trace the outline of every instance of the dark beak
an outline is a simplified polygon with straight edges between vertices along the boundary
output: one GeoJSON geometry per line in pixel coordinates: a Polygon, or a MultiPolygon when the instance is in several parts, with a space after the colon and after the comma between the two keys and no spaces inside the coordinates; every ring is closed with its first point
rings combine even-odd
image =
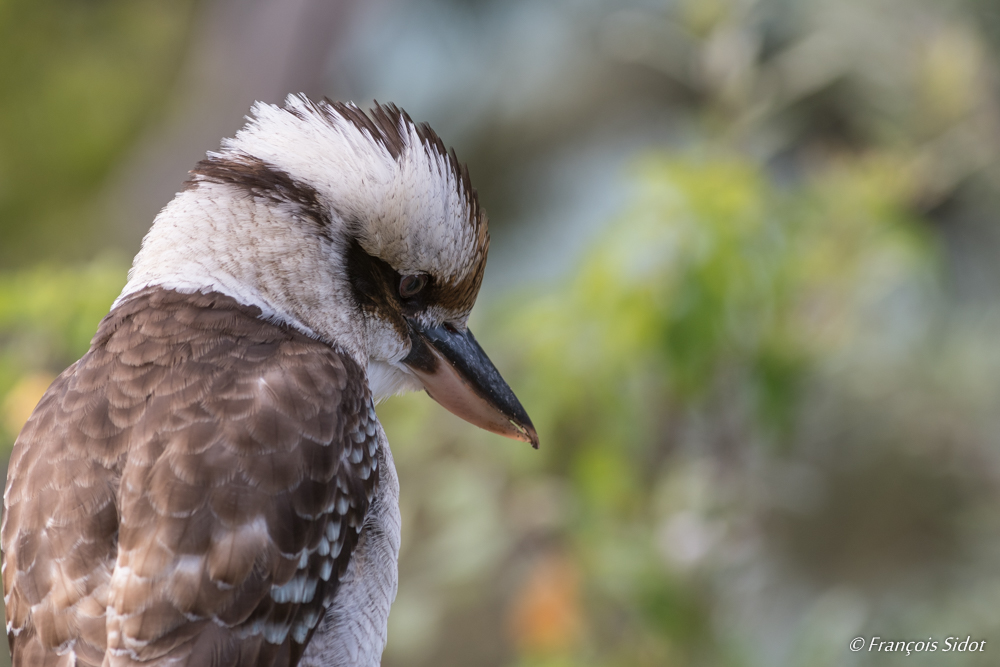
{"type": "Polygon", "coordinates": [[[539,442],[535,429],[521,404],[469,330],[460,332],[447,325],[427,328],[412,320],[408,320],[412,345],[411,352],[403,361],[420,380],[429,395],[452,413],[481,428],[511,438],[531,443],[537,449],[539,442]]]}

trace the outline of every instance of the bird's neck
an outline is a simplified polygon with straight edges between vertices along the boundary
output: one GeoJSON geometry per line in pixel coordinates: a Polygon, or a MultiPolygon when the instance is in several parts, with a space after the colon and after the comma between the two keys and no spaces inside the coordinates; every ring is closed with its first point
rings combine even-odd
{"type": "Polygon", "coordinates": [[[287,206],[237,192],[222,184],[202,183],[177,195],[158,215],[129,271],[129,280],[115,305],[131,294],[152,285],[187,293],[214,292],[225,294],[244,304],[260,308],[265,318],[291,326],[311,336],[340,346],[363,366],[368,365],[360,322],[352,314],[351,299],[339,249],[287,206]]]}

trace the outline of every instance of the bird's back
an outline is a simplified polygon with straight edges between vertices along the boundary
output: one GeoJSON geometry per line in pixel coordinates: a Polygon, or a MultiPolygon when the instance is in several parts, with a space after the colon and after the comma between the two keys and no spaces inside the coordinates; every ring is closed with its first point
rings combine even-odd
{"type": "Polygon", "coordinates": [[[218,294],[185,294],[152,287],[129,297],[104,320],[87,354],[54,381],[17,440],[9,467],[2,534],[4,591],[8,634],[15,665],[295,665],[336,592],[378,484],[378,427],[363,370],[350,357],[295,330],[259,319],[259,311],[218,294]]]}

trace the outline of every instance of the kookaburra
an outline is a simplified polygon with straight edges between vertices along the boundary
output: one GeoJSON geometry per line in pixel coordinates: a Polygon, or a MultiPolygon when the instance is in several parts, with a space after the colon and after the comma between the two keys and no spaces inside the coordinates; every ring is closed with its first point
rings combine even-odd
{"type": "Polygon", "coordinates": [[[488,245],[487,220],[464,167],[431,129],[390,105],[371,109],[292,96],[283,107],[257,103],[247,125],[195,167],[182,191],[158,214],[136,257],[126,286],[101,323],[88,352],[54,381],[17,439],[10,462],[2,530],[4,596],[8,635],[15,666],[187,666],[208,667],[377,665],[386,640],[388,612],[396,592],[400,523],[398,485],[391,452],[373,406],[384,396],[421,388],[454,413],[483,428],[537,445],[537,435],[526,413],[466,326],[482,280],[488,245]]]}

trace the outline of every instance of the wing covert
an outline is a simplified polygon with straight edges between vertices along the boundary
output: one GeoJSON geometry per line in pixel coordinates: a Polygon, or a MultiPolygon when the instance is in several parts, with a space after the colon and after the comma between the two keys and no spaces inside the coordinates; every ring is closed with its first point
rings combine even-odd
{"type": "MultiPolygon", "coordinates": [[[[104,559],[105,600],[89,599],[93,608],[105,601],[107,665],[167,663],[207,665],[295,665],[347,565],[377,483],[377,423],[362,369],[348,356],[291,329],[262,321],[253,310],[221,295],[188,295],[149,289],[126,302],[104,321],[90,353],[68,374],[67,386],[95,375],[91,369],[103,360],[104,380],[69,426],[93,439],[83,455],[57,466],[61,475],[73,477],[75,467],[113,462],[103,480],[112,489],[118,541],[104,559]],[[116,456],[92,454],[107,437],[125,439],[116,456]]],[[[43,462],[66,449],[50,431],[29,440],[24,457],[43,462]]],[[[21,589],[31,588],[38,574],[15,565],[21,589]]],[[[37,514],[44,503],[27,501],[21,506],[37,514]]],[[[85,400],[65,392],[61,404],[85,400]]],[[[31,474],[9,487],[31,486],[31,474]]],[[[14,559],[25,560],[22,549],[15,549],[14,559]]],[[[41,404],[39,422],[48,419],[41,404]]],[[[4,546],[10,548],[5,528],[4,546]]]]}

